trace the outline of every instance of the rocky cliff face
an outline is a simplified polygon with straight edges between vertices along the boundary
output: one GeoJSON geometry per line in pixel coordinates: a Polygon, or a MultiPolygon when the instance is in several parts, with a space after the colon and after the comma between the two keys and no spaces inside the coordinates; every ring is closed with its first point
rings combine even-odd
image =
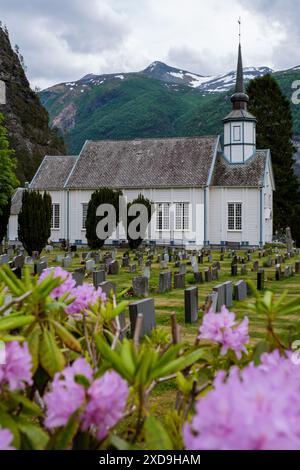
{"type": "Polygon", "coordinates": [[[26,181],[30,181],[42,159],[44,155],[59,155],[65,153],[64,143],[58,136],[55,131],[50,129],[48,113],[41,104],[38,95],[31,89],[18,55],[12,48],[7,31],[0,27],[0,79],[5,83],[6,93],[6,104],[0,106],[0,111],[5,117],[5,125],[8,130],[11,147],[15,149],[17,161],[17,176],[22,184],[26,181]]]}

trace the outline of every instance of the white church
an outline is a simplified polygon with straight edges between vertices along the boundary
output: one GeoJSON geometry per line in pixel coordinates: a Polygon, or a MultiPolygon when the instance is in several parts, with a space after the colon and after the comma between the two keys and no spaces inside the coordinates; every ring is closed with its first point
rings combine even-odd
{"type": "MultiPolygon", "coordinates": [[[[87,244],[85,222],[89,200],[93,191],[102,187],[121,189],[129,202],[142,194],[155,205],[155,212],[149,225],[146,241],[159,244],[184,246],[191,249],[206,246],[224,246],[234,244],[240,246],[262,246],[273,239],[273,193],[275,189],[270,150],[256,148],[256,118],[246,110],[249,98],[245,92],[244,85],[241,48],[239,44],[237,75],[235,92],[231,98],[233,110],[224,118],[224,142],[222,146],[220,136],[104,141],[86,141],[78,156],[45,156],[28,188],[33,190],[48,191],[52,198],[52,222],[51,241],[56,242],[65,239],[74,244],[87,244]]],[[[11,241],[17,239],[17,215],[20,209],[22,190],[15,193],[9,227],[9,237],[11,241]]],[[[127,238],[123,229],[119,226],[107,243],[118,243],[127,238]]]]}

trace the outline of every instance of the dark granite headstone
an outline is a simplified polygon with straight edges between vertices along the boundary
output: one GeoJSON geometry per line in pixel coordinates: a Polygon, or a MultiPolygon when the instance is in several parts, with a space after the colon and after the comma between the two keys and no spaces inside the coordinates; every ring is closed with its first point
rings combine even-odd
{"type": "Polygon", "coordinates": [[[170,291],[172,287],[171,283],[172,277],[172,273],[170,272],[164,272],[159,274],[159,293],[164,293],[170,291]]]}
{"type": "Polygon", "coordinates": [[[233,264],[232,266],[231,264],[231,276],[237,276],[238,272],[238,266],[237,264],[233,264]]]}
{"type": "Polygon", "coordinates": [[[100,284],[106,281],[106,274],[104,270],[100,270],[98,271],[94,271],[92,272],[93,282],[94,287],[96,287],[100,284]]]}
{"type": "Polygon", "coordinates": [[[108,274],[113,275],[117,275],[119,272],[119,265],[117,260],[113,260],[115,261],[111,261],[108,266],[108,274]]]}
{"type": "Polygon", "coordinates": [[[238,301],[244,301],[247,297],[247,284],[245,281],[241,280],[234,285],[234,299],[238,301]]]}
{"type": "Polygon", "coordinates": [[[232,307],[233,301],[233,285],[231,281],[228,281],[224,283],[225,287],[225,304],[227,308],[228,308],[232,307]]]}
{"type": "Polygon", "coordinates": [[[213,288],[213,291],[218,293],[217,310],[217,312],[220,312],[223,305],[226,305],[226,288],[225,284],[221,284],[216,286],[213,288]]]}
{"type": "Polygon", "coordinates": [[[201,272],[198,272],[194,273],[194,280],[196,284],[197,284],[203,283],[203,273],[201,272]]]}
{"type": "Polygon", "coordinates": [[[72,274],[72,276],[76,283],[76,286],[82,285],[84,280],[85,272],[84,268],[76,268],[72,274]]]}
{"type": "Polygon", "coordinates": [[[108,298],[111,294],[112,291],[115,296],[116,294],[116,284],[112,282],[108,281],[104,281],[98,285],[106,295],[108,298]]]}
{"type": "Polygon", "coordinates": [[[147,297],[149,293],[149,281],[148,277],[144,276],[141,276],[137,277],[132,280],[132,284],[134,293],[135,296],[140,297],[147,297]]]}
{"type": "Polygon", "coordinates": [[[184,289],[185,287],[185,274],[178,273],[174,273],[174,289],[184,289]]]}
{"type": "Polygon", "coordinates": [[[151,299],[146,299],[135,302],[129,305],[129,313],[131,328],[131,336],[133,337],[134,335],[136,322],[138,314],[143,314],[143,319],[141,331],[140,338],[144,337],[146,335],[150,335],[152,331],[156,326],[155,311],[154,298],[149,298],[151,299]]]}
{"type": "Polygon", "coordinates": [[[264,290],[264,271],[263,269],[259,269],[257,273],[257,290],[261,291],[264,290]]]}
{"type": "Polygon", "coordinates": [[[192,288],[185,289],[184,293],[185,295],[185,323],[195,323],[198,319],[198,288],[196,287],[190,287],[192,288]]]}

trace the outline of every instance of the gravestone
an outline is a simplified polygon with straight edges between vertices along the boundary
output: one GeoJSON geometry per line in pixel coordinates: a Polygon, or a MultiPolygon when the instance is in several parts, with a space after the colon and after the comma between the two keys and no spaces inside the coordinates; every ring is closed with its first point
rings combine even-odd
{"type": "Polygon", "coordinates": [[[113,260],[115,261],[111,261],[108,266],[108,274],[113,275],[117,275],[119,272],[119,264],[117,260],[113,260]]]}
{"type": "Polygon", "coordinates": [[[110,297],[111,293],[112,291],[114,296],[115,294],[116,296],[116,284],[110,281],[104,281],[98,285],[106,295],[108,297],[110,297]]]}
{"type": "Polygon", "coordinates": [[[49,253],[53,252],[53,246],[51,245],[46,245],[45,250],[48,254],[49,253]]]}
{"type": "Polygon", "coordinates": [[[144,276],[141,276],[137,277],[132,280],[132,284],[134,293],[135,296],[140,297],[147,297],[149,293],[149,281],[148,277],[144,276]]]}
{"type": "Polygon", "coordinates": [[[280,281],[281,279],[281,265],[279,264],[278,263],[275,267],[275,279],[276,281],[280,281]]]}
{"type": "Polygon", "coordinates": [[[46,256],[41,256],[39,261],[41,262],[39,263],[46,263],[48,267],[48,257],[46,256]]]}
{"type": "Polygon", "coordinates": [[[295,264],[295,272],[296,274],[300,274],[300,261],[296,261],[295,264]]]}
{"type": "Polygon", "coordinates": [[[212,280],[212,272],[211,268],[207,268],[206,270],[205,268],[204,274],[205,278],[205,282],[211,282],[212,280]]]}
{"type": "Polygon", "coordinates": [[[203,282],[203,276],[202,272],[198,272],[194,273],[194,280],[196,284],[204,283],[203,282]]]}
{"type": "Polygon", "coordinates": [[[264,271],[263,269],[259,269],[259,271],[257,273],[257,290],[261,291],[264,290],[264,271]]]}
{"type": "Polygon", "coordinates": [[[234,299],[238,301],[244,301],[247,297],[247,284],[245,281],[241,280],[234,284],[234,299]]]}
{"type": "Polygon", "coordinates": [[[7,264],[9,263],[9,256],[6,254],[4,254],[0,256],[0,265],[7,264]]]}
{"type": "Polygon", "coordinates": [[[221,307],[226,304],[226,288],[225,284],[222,284],[215,286],[213,289],[214,292],[217,292],[218,296],[217,307],[217,312],[219,312],[221,311],[221,307]]]}
{"type": "Polygon", "coordinates": [[[238,266],[237,264],[233,264],[232,266],[231,264],[231,276],[237,276],[238,272],[238,266]]]}
{"type": "Polygon", "coordinates": [[[290,266],[286,266],[285,269],[285,278],[287,278],[291,277],[293,273],[292,272],[292,268],[290,266]]]}
{"type": "Polygon", "coordinates": [[[122,260],[122,267],[127,268],[129,267],[130,263],[130,258],[128,257],[123,257],[122,260]]]}
{"type": "Polygon", "coordinates": [[[192,288],[185,289],[184,293],[185,305],[185,323],[193,323],[197,322],[198,318],[198,288],[196,287],[190,287],[192,288]]]}
{"type": "Polygon", "coordinates": [[[218,293],[214,291],[208,295],[208,296],[206,300],[206,304],[211,306],[209,310],[213,312],[214,313],[218,312],[217,311],[218,297],[218,293]]]}
{"type": "Polygon", "coordinates": [[[13,261],[14,263],[14,267],[22,269],[24,266],[25,259],[24,255],[19,255],[15,257],[14,257],[13,261]]]}
{"type": "Polygon", "coordinates": [[[89,272],[92,272],[95,268],[96,265],[94,260],[92,259],[87,259],[85,263],[86,270],[89,272]]]}
{"type": "Polygon", "coordinates": [[[72,258],[68,256],[67,256],[63,258],[62,264],[63,268],[67,269],[68,268],[71,266],[72,262],[72,258]]]}
{"type": "Polygon", "coordinates": [[[106,281],[106,275],[105,270],[97,270],[99,271],[94,271],[92,272],[93,284],[95,288],[100,284],[106,281]]]}
{"type": "Polygon", "coordinates": [[[203,264],[203,255],[198,255],[198,262],[199,264],[203,264]]]}
{"type": "Polygon", "coordinates": [[[258,262],[257,260],[253,262],[253,272],[258,272],[259,268],[259,260],[258,262]]]}
{"type": "Polygon", "coordinates": [[[154,299],[152,298],[137,301],[129,305],[129,313],[131,329],[131,336],[134,337],[135,328],[138,314],[143,314],[143,319],[141,331],[140,338],[142,338],[146,335],[151,335],[152,331],[156,326],[155,311],[154,299]]]}
{"type": "Polygon", "coordinates": [[[62,263],[64,256],[60,254],[57,254],[55,258],[55,262],[60,263],[62,263]]]}
{"type": "Polygon", "coordinates": [[[136,273],[137,269],[137,265],[135,264],[133,264],[129,266],[129,269],[130,273],[136,273]]]}
{"type": "Polygon", "coordinates": [[[33,265],[34,261],[32,257],[30,256],[26,256],[25,259],[24,263],[26,264],[24,265],[33,265]]]}
{"type": "Polygon", "coordinates": [[[159,274],[159,293],[163,294],[164,293],[170,291],[172,287],[172,273],[170,272],[164,272],[159,274]]]}
{"type": "Polygon", "coordinates": [[[247,267],[244,263],[243,265],[242,263],[240,271],[241,273],[241,275],[246,275],[247,273],[247,267]]]}
{"type": "Polygon", "coordinates": [[[219,276],[219,273],[217,268],[216,267],[212,267],[211,271],[212,275],[212,281],[214,281],[218,280],[219,276]]]}
{"type": "Polygon", "coordinates": [[[186,265],[187,264],[182,263],[181,263],[179,267],[179,274],[186,274],[186,268],[187,270],[186,265]]]}
{"type": "Polygon", "coordinates": [[[287,227],[286,230],[286,240],[287,252],[290,253],[293,251],[293,241],[291,233],[291,231],[290,227],[287,227]]]}
{"type": "Polygon", "coordinates": [[[227,308],[228,308],[232,307],[233,301],[233,285],[231,281],[228,281],[224,283],[225,287],[225,304],[227,308]]]}
{"type": "Polygon", "coordinates": [[[76,284],[76,286],[82,285],[84,280],[85,272],[86,271],[82,268],[76,268],[72,274],[72,276],[76,284]]]}
{"type": "Polygon", "coordinates": [[[21,279],[22,277],[22,269],[19,267],[14,267],[13,266],[12,271],[18,279],[21,279]]]}
{"type": "Polygon", "coordinates": [[[168,262],[164,260],[163,260],[161,261],[160,262],[160,269],[167,269],[168,267],[168,262]]]}
{"type": "Polygon", "coordinates": [[[45,262],[38,262],[34,264],[34,274],[40,276],[43,271],[43,270],[47,269],[47,263],[45,262]]]}
{"type": "Polygon", "coordinates": [[[185,287],[185,274],[181,273],[174,273],[174,289],[184,289],[185,287]]]}
{"type": "Polygon", "coordinates": [[[77,252],[77,245],[71,245],[71,252],[77,252]]]}

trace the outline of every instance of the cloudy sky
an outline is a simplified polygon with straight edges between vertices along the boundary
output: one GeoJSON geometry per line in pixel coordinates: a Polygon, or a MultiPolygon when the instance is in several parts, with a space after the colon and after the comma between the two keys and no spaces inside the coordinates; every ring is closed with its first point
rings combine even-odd
{"type": "Polygon", "coordinates": [[[111,73],[141,70],[155,60],[161,60],[171,65],[204,75],[224,73],[235,68],[237,41],[237,20],[240,15],[243,21],[242,36],[245,66],[269,66],[276,69],[282,69],[300,64],[300,0],[103,0],[0,0],[0,19],[9,28],[12,44],[18,44],[27,64],[27,74],[33,86],[44,88],[56,83],[78,79],[88,73],[111,73]]]}

